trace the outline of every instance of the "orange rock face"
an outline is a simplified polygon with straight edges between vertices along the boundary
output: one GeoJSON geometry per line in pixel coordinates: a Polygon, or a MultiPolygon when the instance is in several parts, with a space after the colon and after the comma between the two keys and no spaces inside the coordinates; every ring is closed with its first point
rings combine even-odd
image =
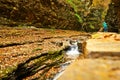
{"type": "Polygon", "coordinates": [[[113,40],[120,41],[120,34],[107,32],[103,33],[105,32],[101,33],[103,32],[99,32],[97,33],[92,35],[92,39],[106,39],[113,40]]]}
{"type": "Polygon", "coordinates": [[[75,62],[68,67],[63,74],[58,80],[120,80],[120,63],[119,59],[118,61],[107,60],[95,59],[91,60],[93,59],[83,59],[85,60],[80,60],[75,62]]]}
{"type": "Polygon", "coordinates": [[[86,44],[85,54],[90,55],[93,57],[106,56],[120,56],[120,35],[116,33],[108,33],[110,32],[104,33],[105,32],[101,33],[97,33],[92,35],[92,39],[90,39],[86,41],[87,45],[86,44]]]}
{"type": "Polygon", "coordinates": [[[119,38],[120,40],[120,35],[115,33],[112,33],[107,32],[103,33],[99,33],[92,35],[92,39],[87,40],[86,42],[86,46],[84,50],[87,50],[85,51],[84,51],[88,57],[86,57],[90,59],[85,59],[79,60],[74,62],[69,66],[68,67],[62,75],[62,76],[59,77],[58,80],[120,80],[120,50],[120,43],[119,38]]]}

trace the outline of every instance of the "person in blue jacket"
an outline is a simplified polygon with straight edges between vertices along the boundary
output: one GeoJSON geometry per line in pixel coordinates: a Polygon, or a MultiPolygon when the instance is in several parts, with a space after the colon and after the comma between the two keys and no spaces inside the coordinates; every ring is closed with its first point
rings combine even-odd
{"type": "Polygon", "coordinates": [[[108,26],[106,22],[105,21],[101,24],[103,25],[103,30],[104,32],[108,32],[108,26]]]}

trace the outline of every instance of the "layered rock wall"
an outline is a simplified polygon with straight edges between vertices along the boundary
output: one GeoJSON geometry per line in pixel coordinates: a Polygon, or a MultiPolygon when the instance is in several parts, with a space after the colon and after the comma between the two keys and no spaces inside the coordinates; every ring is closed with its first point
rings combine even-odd
{"type": "Polygon", "coordinates": [[[92,31],[98,31],[101,26],[101,20],[104,19],[106,12],[107,7],[110,1],[110,0],[73,0],[36,0],[1,0],[0,3],[0,24],[4,25],[15,26],[27,26],[32,25],[36,27],[52,28],[71,29],[77,30],[92,31]]]}
{"type": "Polygon", "coordinates": [[[106,18],[106,20],[109,25],[108,24],[109,28],[109,31],[116,32],[120,32],[119,30],[120,28],[120,1],[118,0],[112,0],[111,5],[110,3],[109,8],[106,18]]]}

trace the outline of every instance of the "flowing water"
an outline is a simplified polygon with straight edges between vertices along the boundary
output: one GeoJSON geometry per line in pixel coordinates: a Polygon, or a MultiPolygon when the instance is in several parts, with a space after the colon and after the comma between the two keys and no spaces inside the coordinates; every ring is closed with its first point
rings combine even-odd
{"type": "Polygon", "coordinates": [[[64,72],[64,71],[67,67],[68,66],[69,66],[72,61],[67,61],[69,62],[64,62],[66,63],[61,64],[61,70],[55,75],[53,79],[50,80],[57,80],[64,72]]]}
{"type": "Polygon", "coordinates": [[[70,45],[66,47],[65,52],[66,58],[68,58],[68,59],[65,63],[61,64],[60,69],[56,75],[55,75],[53,79],[48,79],[51,80],[57,80],[64,72],[67,67],[74,61],[76,60],[74,59],[77,59],[81,53],[79,50],[78,45],[78,43],[75,39],[74,41],[70,41],[70,45]]]}

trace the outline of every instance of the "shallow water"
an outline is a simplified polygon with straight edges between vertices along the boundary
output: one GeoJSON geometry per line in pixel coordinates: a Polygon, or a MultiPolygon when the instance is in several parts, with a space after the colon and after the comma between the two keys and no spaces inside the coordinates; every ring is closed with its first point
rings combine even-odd
{"type": "Polygon", "coordinates": [[[78,46],[76,41],[75,43],[74,43],[69,46],[67,47],[69,47],[66,51],[66,53],[65,53],[67,57],[65,58],[68,58],[68,61],[62,64],[61,64],[60,68],[61,68],[59,72],[55,75],[53,79],[49,79],[52,80],[56,80],[63,74],[65,69],[74,61],[76,60],[74,59],[77,59],[81,53],[82,52],[79,52],[78,46]]]}
{"type": "Polygon", "coordinates": [[[61,68],[59,72],[55,75],[53,79],[48,79],[51,80],[56,80],[63,74],[65,69],[71,64],[73,60],[72,61],[68,61],[62,64],[61,63],[61,68]]]}

